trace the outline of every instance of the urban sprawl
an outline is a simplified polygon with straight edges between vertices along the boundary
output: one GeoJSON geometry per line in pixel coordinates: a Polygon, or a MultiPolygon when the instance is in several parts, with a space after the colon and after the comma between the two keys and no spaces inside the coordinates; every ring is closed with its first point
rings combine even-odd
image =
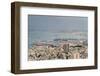
{"type": "Polygon", "coordinates": [[[29,61],[38,60],[47,60],[62,59],[86,59],[88,56],[88,45],[87,40],[83,39],[55,39],[52,41],[40,41],[33,43],[31,48],[28,49],[28,59],[29,61]]]}

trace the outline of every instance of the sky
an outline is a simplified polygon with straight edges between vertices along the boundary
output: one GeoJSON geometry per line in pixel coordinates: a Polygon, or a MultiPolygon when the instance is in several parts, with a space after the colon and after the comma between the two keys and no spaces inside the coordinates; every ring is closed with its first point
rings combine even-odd
{"type": "Polygon", "coordinates": [[[33,42],[42,41],[50,41],[56,39],[60,39],[58,38],[63,39],[71,39],[69,38],[73,39],[71,38],[76,39],[87,39],[88,23],[88,18],[86,17],[79,17],[63,16],[51,16],[35,15],[29,15],[28,18],[28,47],[32,47],[33,42]],[[85,32],[85,34],[82,33],[85,32]],[[79,34],[76,33],[78,32],[79,34]],[[81,35],[80,33],[81,31],[81,35]],[[73,33],[75,34],[72,34],[73,33]]]}
{"type": "Polygon", "coordinates": [[[88,18],[86,17],[82,17],[68,16],[50,16],[36,15],[29,15],[28,18],[28,30],[31,31],[41,31],[56,32],[76,32],[74,31],[81,32],[87,32],[88,26],[88,18]]]}

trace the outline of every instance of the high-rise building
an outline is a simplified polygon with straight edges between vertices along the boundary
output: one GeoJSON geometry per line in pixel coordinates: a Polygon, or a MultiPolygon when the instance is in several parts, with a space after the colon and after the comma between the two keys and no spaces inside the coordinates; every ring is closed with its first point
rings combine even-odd
{"type": "Polygon", "coordinates": [[[64,43],[63,48],[65,52],[69,52],[69,44],[65,44],[64,43]]]}

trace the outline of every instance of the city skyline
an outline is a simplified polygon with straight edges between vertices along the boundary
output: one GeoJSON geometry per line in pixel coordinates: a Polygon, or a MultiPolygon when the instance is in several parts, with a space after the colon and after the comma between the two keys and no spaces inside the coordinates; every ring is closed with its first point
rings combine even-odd
{"type": "Polygon", "coordinates": [[[44,60],[61,59],[84,59],[88,58],[88,41],[87,43],[88,35],[88,18],[86,17],[67,16],[51,16],[35,15],[29,15],[28,18],[28,59],[29,61],[36,60],[44,60]]]}

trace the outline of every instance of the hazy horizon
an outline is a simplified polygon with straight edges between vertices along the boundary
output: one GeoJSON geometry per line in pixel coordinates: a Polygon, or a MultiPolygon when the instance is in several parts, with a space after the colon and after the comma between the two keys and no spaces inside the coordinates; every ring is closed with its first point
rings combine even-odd
{"type": "Polygon", "coordinates": [[[28,18],[28,39],[29,45],[33,43],[32,42],[40,40],[50,40],[58,38],[73,38],[80,39],[84,38],[82,39],[87,39],[88,25],[88,19],[87,17],[83,17],[67,16],[50,16],[34,15],[29,15],[28,18]]]}

